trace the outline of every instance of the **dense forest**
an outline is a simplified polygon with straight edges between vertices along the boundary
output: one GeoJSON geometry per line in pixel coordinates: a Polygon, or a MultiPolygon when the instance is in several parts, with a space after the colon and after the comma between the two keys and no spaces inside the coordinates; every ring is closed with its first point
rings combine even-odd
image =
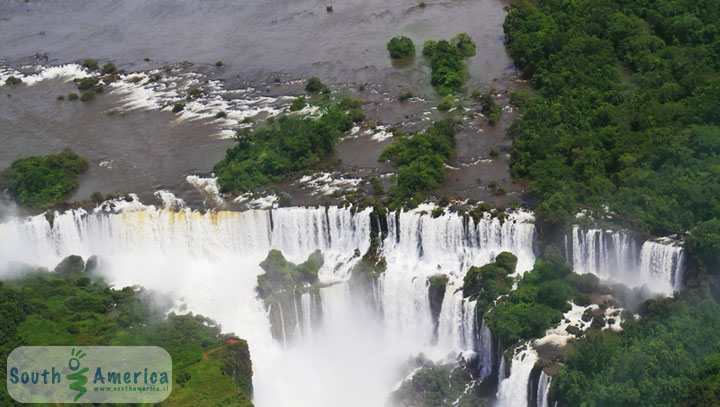
{"type": "MultiPolygon", "coordinates": [[[[18,346],[106,345],[121,346],[153,345],[162,347],[171,355],[173,364],[173,386],[171,395],[160,405],[217,405],[241,407],[252,407],[252,368],[247,344],[243,339],[232,343],[220,336],[221,328],[211,320],[199,315],[187,314],[183,315],[167,314],[173,304],[136,287],[127,287],[117,290],[105,284],[99,274],[97,259],[91,258],[86,263],[79,256],[69,256],[51,272],[46,269],[25,268],[14,277],[0,282],[0,358],[6,360],[11,351],[18,346]]],[[[0,397],[1,406],[21,405],[11,400],[4,385],[0,397]]],[[[0,371],[0,380],[5,381],[6,370],[0,371]]]]}
{"type": "Polygon", "coordinates": [[[550,224],[566,223],[576,211],[576,202],[597,206],[609,203],[610,210],[635,220],[638,228],[659,235],[686,231],[717,218],[720,211],[720,95],[720,23],[720,1],[655,1],[541,1],[535,6],[525,2],[513,4],[505,23],[506,40],[516,65],[531,82],[533,89],[515,93],[514,101],[521,107],[522,116],[513,127],[513,171],[516,176],[531,178],[533,191],[542,201],[537,213],[541,220],[550,224]]]}
{"type": "Polygon", "coordinates": [[[536,5],[525,2],[511,4],[505,24],[506,40],[515,63],[533,86],[512,95],[522,114],[510,129],[513,138],[512,171],[516,177],[530,177],[532,190],[540,202],[536,214],[542,231],[560,230],[572,220],[579,204],[599,208],[607,205],[607,211],[631,220],[636,230],[657,235],[684,234],[689,257],[687,289],[671,298],[648,301],[640,306],[641,319],[625,321],[621,332],[591,330],[573,345],[553,385],[552,397],[565,406],[718,406],[720,402],[720,341],[718,291],[712,278],[720,263],[720,84],[720,1],[540,1],[536,5]]]}

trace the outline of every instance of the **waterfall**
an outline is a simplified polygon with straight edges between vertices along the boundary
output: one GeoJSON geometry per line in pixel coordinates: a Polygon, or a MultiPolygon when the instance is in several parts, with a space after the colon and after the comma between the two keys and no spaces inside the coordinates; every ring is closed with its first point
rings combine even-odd
{"type": "Polygon", "coordinates": [[[487,215],[476,223],[452,212],[434,219],[426,213],[430,211],[421,207],[416,210],[388,214],[388,233],[383,245],[383,253],[387,262],[387,270],[380,276],[380,293],[385,322],[388,331],[408,339],[408,346],[419,351],[433,342],[433,325],[429,303],[427,277],[441,273],[449,278],[440,318],[439,339],[441,344],[473,350],[475,317],[468,312],[457,289],[462,287],[462,279],[469,268],[474,265],[480,266],[489,263],[502,251],[510,251],[518,257],[517,271],[522,272],[531,269],[535,259],[533,251],[534,228],[532,215],[522,212],[511,214],[504,223],[487,215]]]}
{"type": "Polygon", "coordinates": [[[534,350],[527,345],[516,348],[512,362],[510,375],[499,383],[497,395],[497,401],[495,407],[528,407],[529,403],[529,393],[528,391],[530,375],[537,360],[537,355],[534,350]]]}
{"type": "Polygon", "coordinates": [[[302,314],[302,331],[304,336],[308,337],[312,337],[313,318],[315,311],[314,302],[312,296],[309,292],[304,292],[300,298],[302,314]]]}
{"type": "Polygon", "coordinates": [[[590,229],[584,232],[579,226],[575,225],[572,231],[572,261],[574,269],[577,273],[592,273],[603,279],[622,283],[632,287],[646,286],[657,293],[670,294],[675,290],[680,289],[682,281],[683,250],[677,241],[667,238],[645,241],[641,247],[635,239],[624,231],[606,231],[598,229],[590,229]]]}
{"type": "Polygon", "coordinates": [[[552,378],[551,376],[547,375],[542,371],[539,379],[537,393],[537,407],[549,407],[548,396],[552,378]]]}
{"type": "Polygon", "coordinates": [[[652,280],[662,281],[669,291],[681,290],[683,261],[683,248],[675,242],[669,239],[659,239],[655,241],[646,241],[643,245],[641,251],[641,272],[644,279],[654,281],[652,280]]]}
{"type": "Polygon", "coordinates": [[[479,352],[485,373],[492,372],[492,339],[486,326],[478,326],[475,303],[461,297],[462,278],[471,265],[483,266],[504,250],[518,255],[518,273],[529,270],[535,261],[533,215],[523,212],[511,213],[503,223],[488,216],[476,222],[451,213],[434,219],[421,209],[387,214],[388,234],[379,247],[388,269],[374,282],[368,298],[352,298],[347,282],[353,267],[370,246],[370,209],[354,213],[348,208],[286,208],[267,210],[198,212],[187,209],[171,211],[135,202],[113,201],[91,211],[81,209],[52,214],[52,224],[43,214],[24,219],[14,218],[0,224],[0,270],[8,263],[20,262],[52,268],[66,255],[97,256],[103,261],[103,278],[113,286],[141,285],[152,291],[174,294],[178,305],[185,303],[187,310],[215,318],[225,332],[233,332],[248,340],[254,364],[255,404],[264,407],[351,405],[355,406],[382,405],[396,381],[395,372],[411,357],[423,352],[435,361],[465,351],[479,352]],[[268,308],[256,296],[257,276],[263,272],[259,265],[270,249],[279,249],[290,262],[303,262],[314,250],[321,249],[325,262],[318,274],[322,287],[298,294],[293,302],[268,308]],[[428,296],[428,276],[439,274],[447,275],[446,292],[440,312],[439,335],[435,337],[428,296]],[[272,338],[269,314],[282,321],[278,337],[286,338],[287,346],[272,338]],[[286,384],[278,391],[277,382],[286,384]]]}
{"type": "Polygon", "coordinates": [[[451,349],[459,351],[471,351],[475,350],[476,344],[476,306],[477,301],[471,301],[464,299],[460,287],[456,286],[456,280],[447,285],[439,319],[438,334],[438,344],[444,349],[451,349]]]}
{"type": "MultiPolygon", "coordinates": [[[[480,380],[482,381],[491,375],[494,367],[494,355],[492,334],[484,319],[483,318],[480,330],[478,344],[479,360],[480,380]]],[[[505,369],[503,365],[501,369],[505,369]]]]}

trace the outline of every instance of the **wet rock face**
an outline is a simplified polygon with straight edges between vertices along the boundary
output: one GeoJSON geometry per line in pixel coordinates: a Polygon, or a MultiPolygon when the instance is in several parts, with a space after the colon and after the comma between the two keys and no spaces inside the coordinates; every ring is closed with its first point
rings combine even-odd
{"type": "Polygon", "coordinates": [[[64,274],[68,274],[81,273],[85,270],[85,263],[82,257],[75,255],[70,255],[62,260],[55,268],[54,271],[58,273],[64,274]]]}
{"type": "Polygon", "coordinates": [[[435,275],[429,277],[428,280],[429,287],[428,288],[429,299],[433,322],[436,328],[437,327],[446,289],[448,278],[446,275],[435,275]]]}
{"type": "Polygon", "coordinates": [[[258,276],[258,288],[261,298],[265,299],[272,294],[281,291],[288,290],[292,290],[305,284],[313,284],[317,282],[317,273],[324,263],[324,258],[321,252],[317,250],[310,255],[307,261],[298,265],[287,261],[279,250],[271,250],[265,260],[259,264],[266,274],[258,276]]]}
{"type": "Polygon", "coordinates": [[[274,337],[282,342],[286,342],[300,332],[295,332],[299,322],[306,319],[315,319],[318,315],[307,315],[302,303],[302,295],[310,295],[310,301],[316,305],[309,310],[319,309],[319,287],[318,272],[324,263],[324,255],[318,250],[312,253],[304,263],[297,264],[287,261],[279,250],[271,250],[266,258],[259,264],[266,273],[258,276],[258,294],[265,304],[271,324],[271,331],[274,337]]]}

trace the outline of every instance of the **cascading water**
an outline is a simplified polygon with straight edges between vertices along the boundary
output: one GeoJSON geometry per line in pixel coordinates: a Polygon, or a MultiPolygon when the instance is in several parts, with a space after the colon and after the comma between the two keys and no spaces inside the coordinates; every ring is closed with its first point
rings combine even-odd
{"type": "Polygon", "coordinates": [[[484,380],[492,374],[494,363],[494,357],[493,340],[491,332],[484,319],[482,321],[479,336],[478,346],[479,356],[479,360],[480,380],[484,380]]]}
{"type": "Polygon", "coordinates": [[[501,380],[498,387],[496,407],[529,407],[528,386],[531,372],[538,358],[536,352],[528,345],[517,348],[513,357],[510,373],[508,377],[501,380]]]}
{"type": "Polygon", "coordinates": [[[0,223],[0,260],[52,267],[68,254],[97,255],[102,260],[105,279],[116,286],[141,285],[151,290],[172,293],[191,310],[214,318],[227,331],[248,339],[254,364],[255,404],[260,407],[311,406],[382,406],[397,380],[398,367],[420,352],[439,359],[461,351],[478,351],[485,364],[482,370],[492,369],[492,339],[486,326],[476,327],[475,304],[461,297],[462,279],[469,266],[486,264],[502,251],[511,251],[519,257],[518,271],[530,270],[534,261],[532,216],[522,212],[511,215],[504,223],[488,217],[475,223],[452,213],[434,219],[419,210],[388,215],[388,236],[381,244],[381,254],[387,259],[387,269],[372,290],[382,308],[379,314],[368,298],[352,298],[347,282],[355,265],[370,246],[370,210],[356,212],[341,208],[285,208],[269,211],[223,212],[168,211],[134,202],[117,202],[90,213],[81,209],[53,215],[52,224],[42,215],[0,223]],[[320,291],[302,293],[280,311],[283,320],[292,322],[283,325],[287,346],[272,338],[268,312],[256,295],[257,275],[263,272],[259,265],[270,249],[279,249],[289,261],[302,262],[315,250],[321,250],[326,261],[319,272],[320,291]],[[444,274],[449,276],[440,318],[440,339],[435,344],[428,300],[428,275],[444,274]]]}
{"type": "Polygon", "coordinates": [[[501,251],[510,251],[518,257],[517,271],[522,272],[531,269],[534,262],[533,243],[534,231],[533,218],[529,213],[520,212],[512,215],[503,223],[488,216],[476,223],[453,213],[434,218],[427,214],[430,208],[422,207],[411,211],[388,215],[388,232],[382,249],[387,262],[387,270],[380,276],[380,289],[385,322],[388,331],[411,340],[407,345],[418,351],[425,350],[433,342],[433,326],[428,295],[428,278],[433,275],[442,274],[448,278],[445,295],[439,321],[438,336],[441,352],[469,350],[474,350],[475,335],[475,311],[469,312],[470,307],[457,290],[462,287],[464,275],[471,266],[479,266],[491,262],[501,251]]]}
{"type": "Polygon", "coordinates": [[[681,289],[683,264],[683,248],[675,242],[669,239],[659,239],[655,241],[647,241],[643,244],[640,255],[641,259],[641,272],[644,279],[651,280],[659,280],[665,282],[668,287],[672,290],[677,290],[681,289]]]}
{"type": "Polygon", "coordinates": [[[572,231],[572,262],[575,271],[579,273],[592,273],[603,279],[620,282],[632,287],[646,286],[657,293],[670,294],[681,287],[683,259],[683,249],[677,242],[667,238],[644,242],[641,248],[634,238],[623,231],[606,231],[598,229],[589,229],[584,232],[577,224],[572,231]]]}
{"type": "Polygon", "coordinates": [[[537,407],[549,407],[548,396],[552,378],[551,376],[547,375],[543,371],[540,376],[538,384],[537,395],[537,407]]]}

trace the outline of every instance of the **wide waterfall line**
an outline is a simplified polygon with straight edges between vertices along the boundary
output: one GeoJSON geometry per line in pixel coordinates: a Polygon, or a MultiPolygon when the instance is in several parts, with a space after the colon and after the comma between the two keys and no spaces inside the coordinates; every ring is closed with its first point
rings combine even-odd
{"type": "Polygon", "coordinates": [[[670,294],[682,287],[683,248],[678,242],[668,238],[644,241],[641,245],[630,235],[623,231],[608,231],[597,229],[584,230],[575,224],[571,233],[572,237],[572,261],[575,272],[580,273],[592,273],[603,279],[619,282],[632,287],[646,286],[651,290],[659,293],[670,294]]]}
{"type": "Polygon", "coordinates": [[[466,351],[478,352],[486,376],[493,370],[492,337],[486,326],[478,324],[474,303],[462,298],[462,279],[471,265],[483,266],[504,250],[518,255],[518,272],[529,270],[536,259],[533,252],[534,227],[532,214],[524,212],[511,213],[504,222],[487,216],[477,222],[452,213],[435,218],[420,209],[387,214],[387,235],[380,245],[380,255],[386,259],[387,268],[371,289],[376,301],[365,298],[352,298],[348,283],[353,267],[370,247],[371,209],[355,212],[347,208],[284,208],[272,210],[199,212],[187,209],[175,211],[119,201],[88,211],[82,209],[0,222],[0,259],[14,264],[19,262],[51,268],[67,255],[99,256],[106,281],[117,286],[140,285],[157,292],[171,293],[191,311],[207,315],[221,324],[224,330],[248,339],[253,357],[257,406],[283,407],[297,404],[298,396],[308,401],[304,405],[329,405],[348,398],[347,377],[354,377],[354,382],[380,389],[380,394],[358,394],[357,405],[380,405],[396,380],[391,374],[410,357],[421,352],[437,360],[466,351]],[[263,272],[259,265],[270,249],[279,249],[289,261],[302,262],[315,250],[321,250],[326,261],[318,273],[322,286],[318,291],[299,294],[288,304],[274,304],[270,310],[256,296],[257,276],[263,272]],[[428,277],[440,274],[448,279],[437,327],[433,326],[428,297],[428,277]],[[275,313],[280,320],[281,339],[273,338],[269,315],[275,313]],[[275,384],[278,378],[297,383],[278,393],[275,384]],[[336,392],[315,382],[335,383],[336,392]],[[302,373],[311,365],[317,377],[302,373]],[[375,301],[381,312],[372,307],[364,308],[375,301]],[[389,373],[381,375],[371,373],[380,369],[389,373]],[[356,351],[347,353],[348,344],[356,351]]]}

